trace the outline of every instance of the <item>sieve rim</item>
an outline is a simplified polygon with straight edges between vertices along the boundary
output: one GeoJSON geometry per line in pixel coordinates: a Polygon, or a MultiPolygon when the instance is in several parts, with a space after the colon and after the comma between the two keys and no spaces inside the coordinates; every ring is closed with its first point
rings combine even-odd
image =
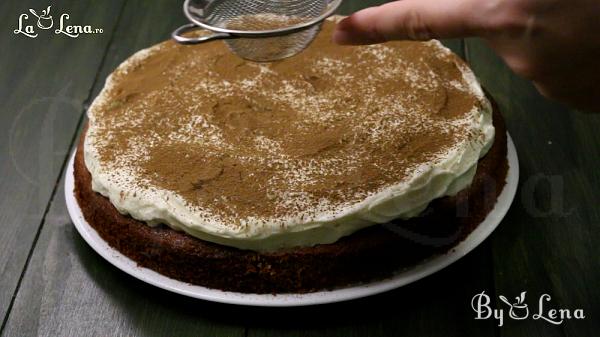
{"type": "Polygon", "coordinates": [[[320,15],[309,21],[283,28],[264,30],[235,30],[212,26],[201,21],[191,14],[189,10],[189,5],[191,0],[185,0],[183,6],[184,15],[193,23],[198,26],[214,32],[230,34],[235,36],[244,37],[264,37],[284,35],[304,30],[309,28],[323,21],[330,16],[334,14],[342,2],[344,0],[332,0],[329,4],[329,8],[320,15]]]}

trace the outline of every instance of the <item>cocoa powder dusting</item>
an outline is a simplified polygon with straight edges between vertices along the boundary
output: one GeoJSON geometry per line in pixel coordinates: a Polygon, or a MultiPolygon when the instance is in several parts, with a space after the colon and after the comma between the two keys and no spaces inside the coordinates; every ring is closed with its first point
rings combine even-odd
{"type": "Polygon", "coordinates": [[[290,27],[291,26],[309,21],[312,18],[308,17],[290,16],[266,13],[261,13],[259,14],[249,14],[236,16],[223,21],[220,25],[233,30],[250,31],[271,30],[290,27]]]}
{"type": "Polygon", "coordinates": [[[342,47],[331,44],[330,38],[334,24],[326,21],[322,31],[310,47],[295,57],[268,64],[245,61],[230,53],[222,43],[216,42],[190,47],[164,42],[144,59],[113,73],[114,86],[109,89],[107,101],[94,111],[96,142],[102,164],[114,169],[127,168],[136,178],[136,184],[142,189],[165,189],[177,193],[189,206],[219,218],[223,223],[240,224],[250,218],[275,220],[298,215],[307,218],[326,211],[335,212],[410,177],[420,165],[435,161],[459,143],[479,137],[463,121],[479,103],[476,97],[471,94],[458,66],[462,61],[430,43],[414,42],[398,42],[359,47],[342,47]]]}

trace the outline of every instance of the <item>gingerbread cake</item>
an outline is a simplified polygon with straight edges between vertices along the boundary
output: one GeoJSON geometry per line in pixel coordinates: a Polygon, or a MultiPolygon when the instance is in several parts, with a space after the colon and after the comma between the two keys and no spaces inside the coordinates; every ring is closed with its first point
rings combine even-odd
{"type": "Polygon", "coordinates": [[[271,63],[255,63],[235,57],[221,42],[187,47],[167,41],[135,54],[116,69],[88,111],[89,122],[78,146],[75,164],[75,193],[85,218],[106,242],[142,266],[182,281],[225,290],[260,293],[303,292],[333,288],[389,276],[400,269],[454,247],[486,217],[503,187],[507,169],[505,129],[499,112],[493,108],[467,65],[438,42],[395,42],[372,46],[340,47],[329,42],[334,24],[328,21],[311,46],[295,57],[271,63]]]}

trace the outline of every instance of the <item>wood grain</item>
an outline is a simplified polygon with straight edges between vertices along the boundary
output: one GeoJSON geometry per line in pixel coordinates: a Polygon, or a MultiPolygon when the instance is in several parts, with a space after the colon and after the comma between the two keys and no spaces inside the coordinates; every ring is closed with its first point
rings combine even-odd
{"type": "MultiPolygon", "coordinates": [[[[81,238],[71,223],[64,201],[63,176],[49,211],[9,317],[2,335],[9,336],[132,336],[136,335],[151,336],[175,335],[242,336],[245,328],[228,322],[228,307],[195,300],[172,294],[141,282],[119,271],[96,254],[81,238]]],[[[180,6],[168,0],[151,2],[131,0],[126,3],[116,28],[97,82],[92,91],[95,97],[103,85],[104,78],[122,61],[136,51],[168,38],[171,31],[184,21],[180,6]]]]}
{"type": "MultiPolygon", "coordinates": [[[[0,155],[0,192],[0,285],[0,317],[4,318],[9,306],[48,205],[85,102],[89,97],[97,69],[100,64],[110,37],[110,33],[81,37],[76,39],[55,35],[50,31],[40,31],[38,38],[30,38],[13,34],[19,14],[28,13],[28,8],[47,8],[47,1],[1,1],[0,8],[2,15],[0,41],[3,50],[0,54],[1,73],[0,78],[0,155]]],[[[53,9],[56,19],[61,11],[68,10],[74,22],[101,27],[108,32],[112,30],[119,12],[121,0],[95,6],[93,11],[80,1],[68,0],[56,5],[53,9]]]]}
{"type": "Polygon", "coordinates": [[[115,268],[92,250],[76,231],[67,213],[63,195],[63,180],[48,215],[4,332],[4,336],[229,336],[244,336],[244,327],[232,321],[229,307],[183,297],[157,288],[135,279],[115,268]]]}
{"type": "MultiPolygon", "coordinates": [[[[478,40],[444,41],[449,47],[469,61],[485,86],[499,103],[517,147],[521,165],[521,182],[517,198],[507,217],[490,239],[456,264],[423,280],[392,292],[356,301],[316,307],[285,309],[252,308],[221,305],[185,298],[153,287],[124,274],[97,255],[79,236],[68,217],[63,196],[64,178],[57,182],[84,108],[102,87],[105,77],[123,60],[136,51],[168,38],[170,31],[184,21],[179,1],[163,0],[151,2],[140,0],[102,1],[91,6],[85,1],[62,1],[53,6],[54,14],[68,10],[74,23],[91,24],[106,29],[103,35],[75,39],[41,35],[36,39],[27,39],[10,34],[15,27],[18,15],[30,8],[46,8],[46,1],[0,1],[0,24],[8,34],[0,34],[0,46],[10,46],[9,51],[0,53],[0,98],[3,103],[0,118],[0,192],[0,314],[4,317],[8,309],[2,336],[394,336],[594,336],[599,330],[600,292],[595,285],[600,277],[600,250],[596,243],[600,237],[600,133],[600,115],[582,114],[541,98],[529,83],[516,77],[478,40]],[[568,321],[557,327],[541,321],[505,321],[505,327],[498,328],[493,320],[475,321],[470,305],[471,296],[484,290],[492,296],[502,294],[511,298],[526,290],[529,307],[537,308],[537,299],[541,293],[551,294],[553,308],[585,308],[587,319],[583,321],[568,321]]],[[[344,1],[343,14],[386,1],[344,1]]]]}
{"type": "Polygon", "coordinates": [[[475,292],[487,289],[493,284],[492,275],[487,267],[491,259],[488,245],[484,244],[476,249],[462,260],[442,271],[418,282],[396,290],[373,297],[350,302],[315,307],[288,309],[259,309],[246,313],[250,321],[248,336],[427,336],[490,336],[495,332],[491,321],[473,321],[470,306],[470,299],[475,292]]]}
{"type": "MultiPolygon", "coordinates": [[[[541,320],[507,321],[499,334],[505,336],[593,336],[600,332],[600,290],[597,286],[600,275],[600,264],[598,244],[600,240],[600,155],[600,137],[597,131],[600,127],[600,114],[585,114],[549,101],[540,96],[529,82],[515,76],[482,41],[470,38],[467,42],[467,58],[483,84],[498,101],[506,119],[508,129],[515,142],[520,161],[520,184],[515,201],[503,223],[492,237],[492,246],[496,292],[512,299],[522,291],[527,291],[529,307],[537,313],[539,296],[546,292],[553,298],[546,308],[583,308],[588,318],[584,320],[571,320],[557,326],[541,320]]],[[[499,302],[498,307],[507,308],[499,302]]]]}

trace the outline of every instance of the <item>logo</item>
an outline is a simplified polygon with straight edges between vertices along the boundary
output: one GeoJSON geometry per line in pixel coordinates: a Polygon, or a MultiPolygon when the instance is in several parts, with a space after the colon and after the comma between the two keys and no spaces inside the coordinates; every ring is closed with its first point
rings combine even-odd
{"type": "MultiPolygon", "coordinates": [[[[508,318],[515,320],[524,320],[530,318],[533,320],[542,320],[548,323],[556,325],[562,324],[565,320],[576,319],[585,319],[585,315],[583,309],[561,309],[547,308],[548,304],[551,300],[551,296],[547,294],[543,294],[539,297],[538,302],[537,310],[534,314],[530,316],[530,311],[528,306],[525,302],[526,298],[526,293],[525,291],[515,298],[514,304],[501,294],[497,297],[508,307],[508,318]]],[[[476,314],[475,317],[476,320],[483,320],[492,318],[498,321],[498,327],[504,326],[505,308],[500,308],[494,309],[490,306],[491,298],[484,291],[472,297],[471,306],[476,314]]]]}
{"type": "Polygon", "coordinates": [[[33,9],[29,9],[29,10],[32,14],[38,18],[37,25],[40,29],[46,30],[52,28],[53,24],[53,20],[51,15],[50,14],[51,5],[46,8],[48,9],[42,10],[41,15],[38,15],[36,11],[33,9]]]}
{"type": "MultiPolygon", "coordinates": [[[[22,35],[31,38],[36,38],[38,34],[37,30],[51,30],[54,26],[54,21],[52,15],[50,14],[51,6],[38,12],[34,9],[29,8],[29,12],[32,16],[26,13],[21,14],[18,19],[18,28],[12,32],[16,35],[22,35]]],[[[76,38],[83,34],[103,34],[103,28],[94,28],[90,25],[73,25],[69,24],[70,16],[68,13],[64,13],[59,16],[58,25],[54,31],[54,35],[65,35],[72,38],[76,38]]]]}

